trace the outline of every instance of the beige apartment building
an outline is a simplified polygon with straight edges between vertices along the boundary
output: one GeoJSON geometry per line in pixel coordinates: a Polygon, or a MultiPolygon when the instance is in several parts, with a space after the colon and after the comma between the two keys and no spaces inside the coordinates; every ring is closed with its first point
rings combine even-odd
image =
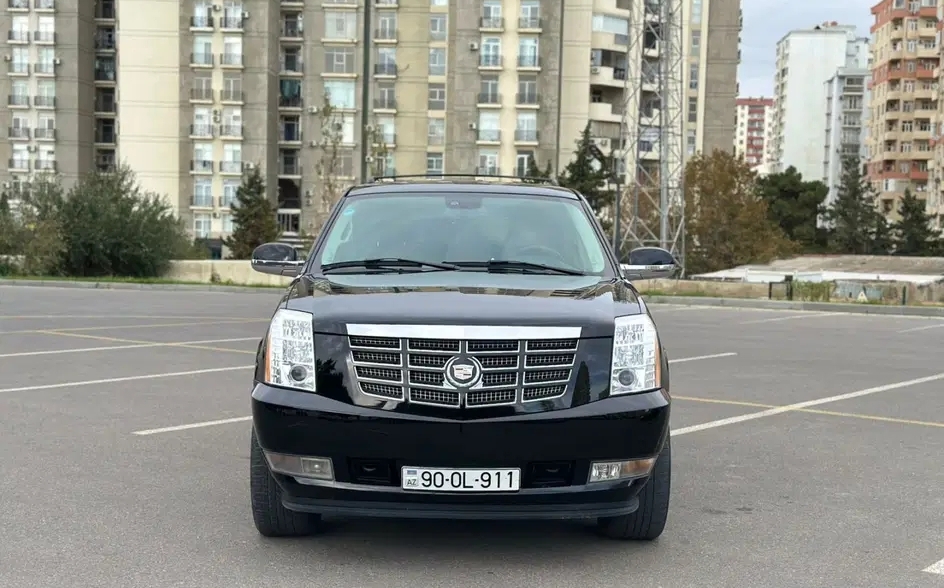
{"type": "MultiPolygon", "coordinates": [[[[25,180],[33,170],[57,169],[67,181],[94,167],[106,168],[120,159],[131,165],[143,187],[166,195],[199,237],[218,237],[232,230],[229,208],[246,167],[260,165],[278,203],[280,226],[289,233],[311,231],[322,208],[314,165],[322,122],[319,109],[326,91],[340,115],[337,128],[343,137],[338,176],[351,184],[360,178],[364,7],[359,0],[171,0],[97,0],[95,4],[64,0],[9,0],[0,29],[7,36],[5,73],[0,80],[10,108],[0,113],[0,127],[10,129],[1,154],[10,164],[0,172],[4,184],[25,180]]],[[[569,161],[578,136],[589,120],[594,136],[620,148],[622,123],[639,124],[640,113],[623,113],[627,89],[645,93],[650,90],[627,82],[627,70],[658,65],[660,46],[630,40],[630,0],[372,0],[369,109],[388,154],[371,165],[387,174],[468,173],[515,175],[522,173],[531,157],[560,171],[569,161]]],[[[683,55],[679,56],[687,150],[730,149],[734,139],[740,0],[674,0],[684,2],[683,55]]]]}
{"type": "Polygon", "coordinates": [[[900,200],[906,189],[932,204],[933,130],[938,118],[938,69],[940,62],[937,0],[883,0],[873,6],[872,49],[870,134],[868,174],[877,190],[881,209],[891,221],[897,219],[900,200]]]}

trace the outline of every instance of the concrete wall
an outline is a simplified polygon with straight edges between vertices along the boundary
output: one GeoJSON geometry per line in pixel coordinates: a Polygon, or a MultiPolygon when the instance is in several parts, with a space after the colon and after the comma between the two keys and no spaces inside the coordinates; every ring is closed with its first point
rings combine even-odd
{"type": "MultiPolygon", "coordinates": [[[[794,300],[819,301],[854,300],[863,292],[871,303],[902,303],[903,290],[907,304],[944,303],[944,284],[923,287],[889,282],[859,283],[842,282],[841,284],[827,283],[796,283],[794,290],[794,300]]],[[[173,281],[238,285],[277,286],[289,284],[291,279],[255,272],[247,261],[231,260],[181,260],[172,262],[172,268],[165,278],[173,281]]],[[[770,288],[767,284],[730,282],[681,280],[649,280],[633,282],[642,294],[699,296],[729,298],[786,299],[787,293],[785,284],[779,283],[770,288]]]]}

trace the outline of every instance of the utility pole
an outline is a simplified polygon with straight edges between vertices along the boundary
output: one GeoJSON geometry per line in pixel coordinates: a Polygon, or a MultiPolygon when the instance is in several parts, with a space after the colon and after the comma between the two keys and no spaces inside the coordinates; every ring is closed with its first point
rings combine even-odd
{"type": "Polygon", "coordinates": [[[368,128],[370,117],[370,81],[372,77],[371,73],[372,23],[372,2],[377,0],[364,0],[362,44],[363,49],[362,56],[362,69],[361,82],[362,86],[361,99],[362,110],[361,115],[361,155],[360,181],[364,184],[368,179],[368,156],[370,149],[368,144],[371,137],[368,128]]]}

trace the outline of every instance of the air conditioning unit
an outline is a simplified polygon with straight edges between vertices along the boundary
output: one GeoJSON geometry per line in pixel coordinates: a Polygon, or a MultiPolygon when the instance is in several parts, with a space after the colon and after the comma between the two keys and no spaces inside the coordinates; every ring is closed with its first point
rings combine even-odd
{"type": "Polygon", "coordinates": [[[61,65],[61,59],[57,57],[53,60],[54,65],[61,65]]]}
{"type": "Polygon", "coordinates": [[[308,113],[311,114],[316,114],[319,112],[319,108],[316,106],[312,106],[308,107],[308,113]]]}
{"type": "Polygon", "coordinates": [[[220,218],[220,213],[217,211],[215,211],[212,213],[212,217],[215,218],[220,218]]]}
{"type": "Polygon", "coordinates": [[[477,130],[477,123],[473,122],[472,122],[470,123],[469,124],[469,129],[472,130],[477,130]]]}
{"type": "Polygon", "coordinates": [[[213,7],[213,11],[217,12],[222,10],[222,6],[218,4],[214,4],[213,7]]]}
{"type": "Polygon", "coordinates": [[[591,68],[591,73],[594,74],[598,74],[600,70],[598,66],[594,66],[592,67],[591,68]]]}
{"type": "Polygon", "coordinates": [[[375,160],[376,159],[372,156],[368,156],[364,158],[367,163],[373,163],[375,160]]]}
{"type": "Polygon", "coordinates": [[[314,140],[310,140],[312,141],[309,141],[309,147],[316,148],[314,147],[318,147],[318,142],[314,140]]]}
{"type": "Polygon", "coordinates": [[[249,19],[250,15],[250,13],[248,12],[243,12],[242,14],[242,18],[245,19],[249,19]]]}
{"type": "Polygon", "coordinates": [[[254,164],[250,162],[248,162],[243,164],[243,168],[247,170],[250,170],[254,168],[254,164]]]}
{"type": "Polygon", "coordinates": [[[4,56],[4,61],[10,62],[12,60],[12,56],[8,54],[4,56]]]}
{"type": "Polygon", "coordinates": [[[479,44],[476,42],[471,42],[470,41],[469,46],[470,51],[478,51],[479,49],[479,44]]]}

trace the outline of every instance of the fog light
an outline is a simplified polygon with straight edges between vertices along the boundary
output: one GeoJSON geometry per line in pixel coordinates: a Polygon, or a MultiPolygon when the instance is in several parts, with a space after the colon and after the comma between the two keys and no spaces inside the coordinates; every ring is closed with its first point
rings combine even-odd
{"type": "Polygon", "coordinates": [[[308,457],[265,452],[265,456],[272,471],[286,475],[302,478],[334,481],[333,465],[331,459],[322,457],[308,457]]]}
{"type": "Polygon", "coordinates": [[[656,461],[654,457],[645,459],[621,461],[601,462],[594,462],[591,466],[589,478],[589,483],[608,481],[641,477],[649,474],[656,461]]]}

